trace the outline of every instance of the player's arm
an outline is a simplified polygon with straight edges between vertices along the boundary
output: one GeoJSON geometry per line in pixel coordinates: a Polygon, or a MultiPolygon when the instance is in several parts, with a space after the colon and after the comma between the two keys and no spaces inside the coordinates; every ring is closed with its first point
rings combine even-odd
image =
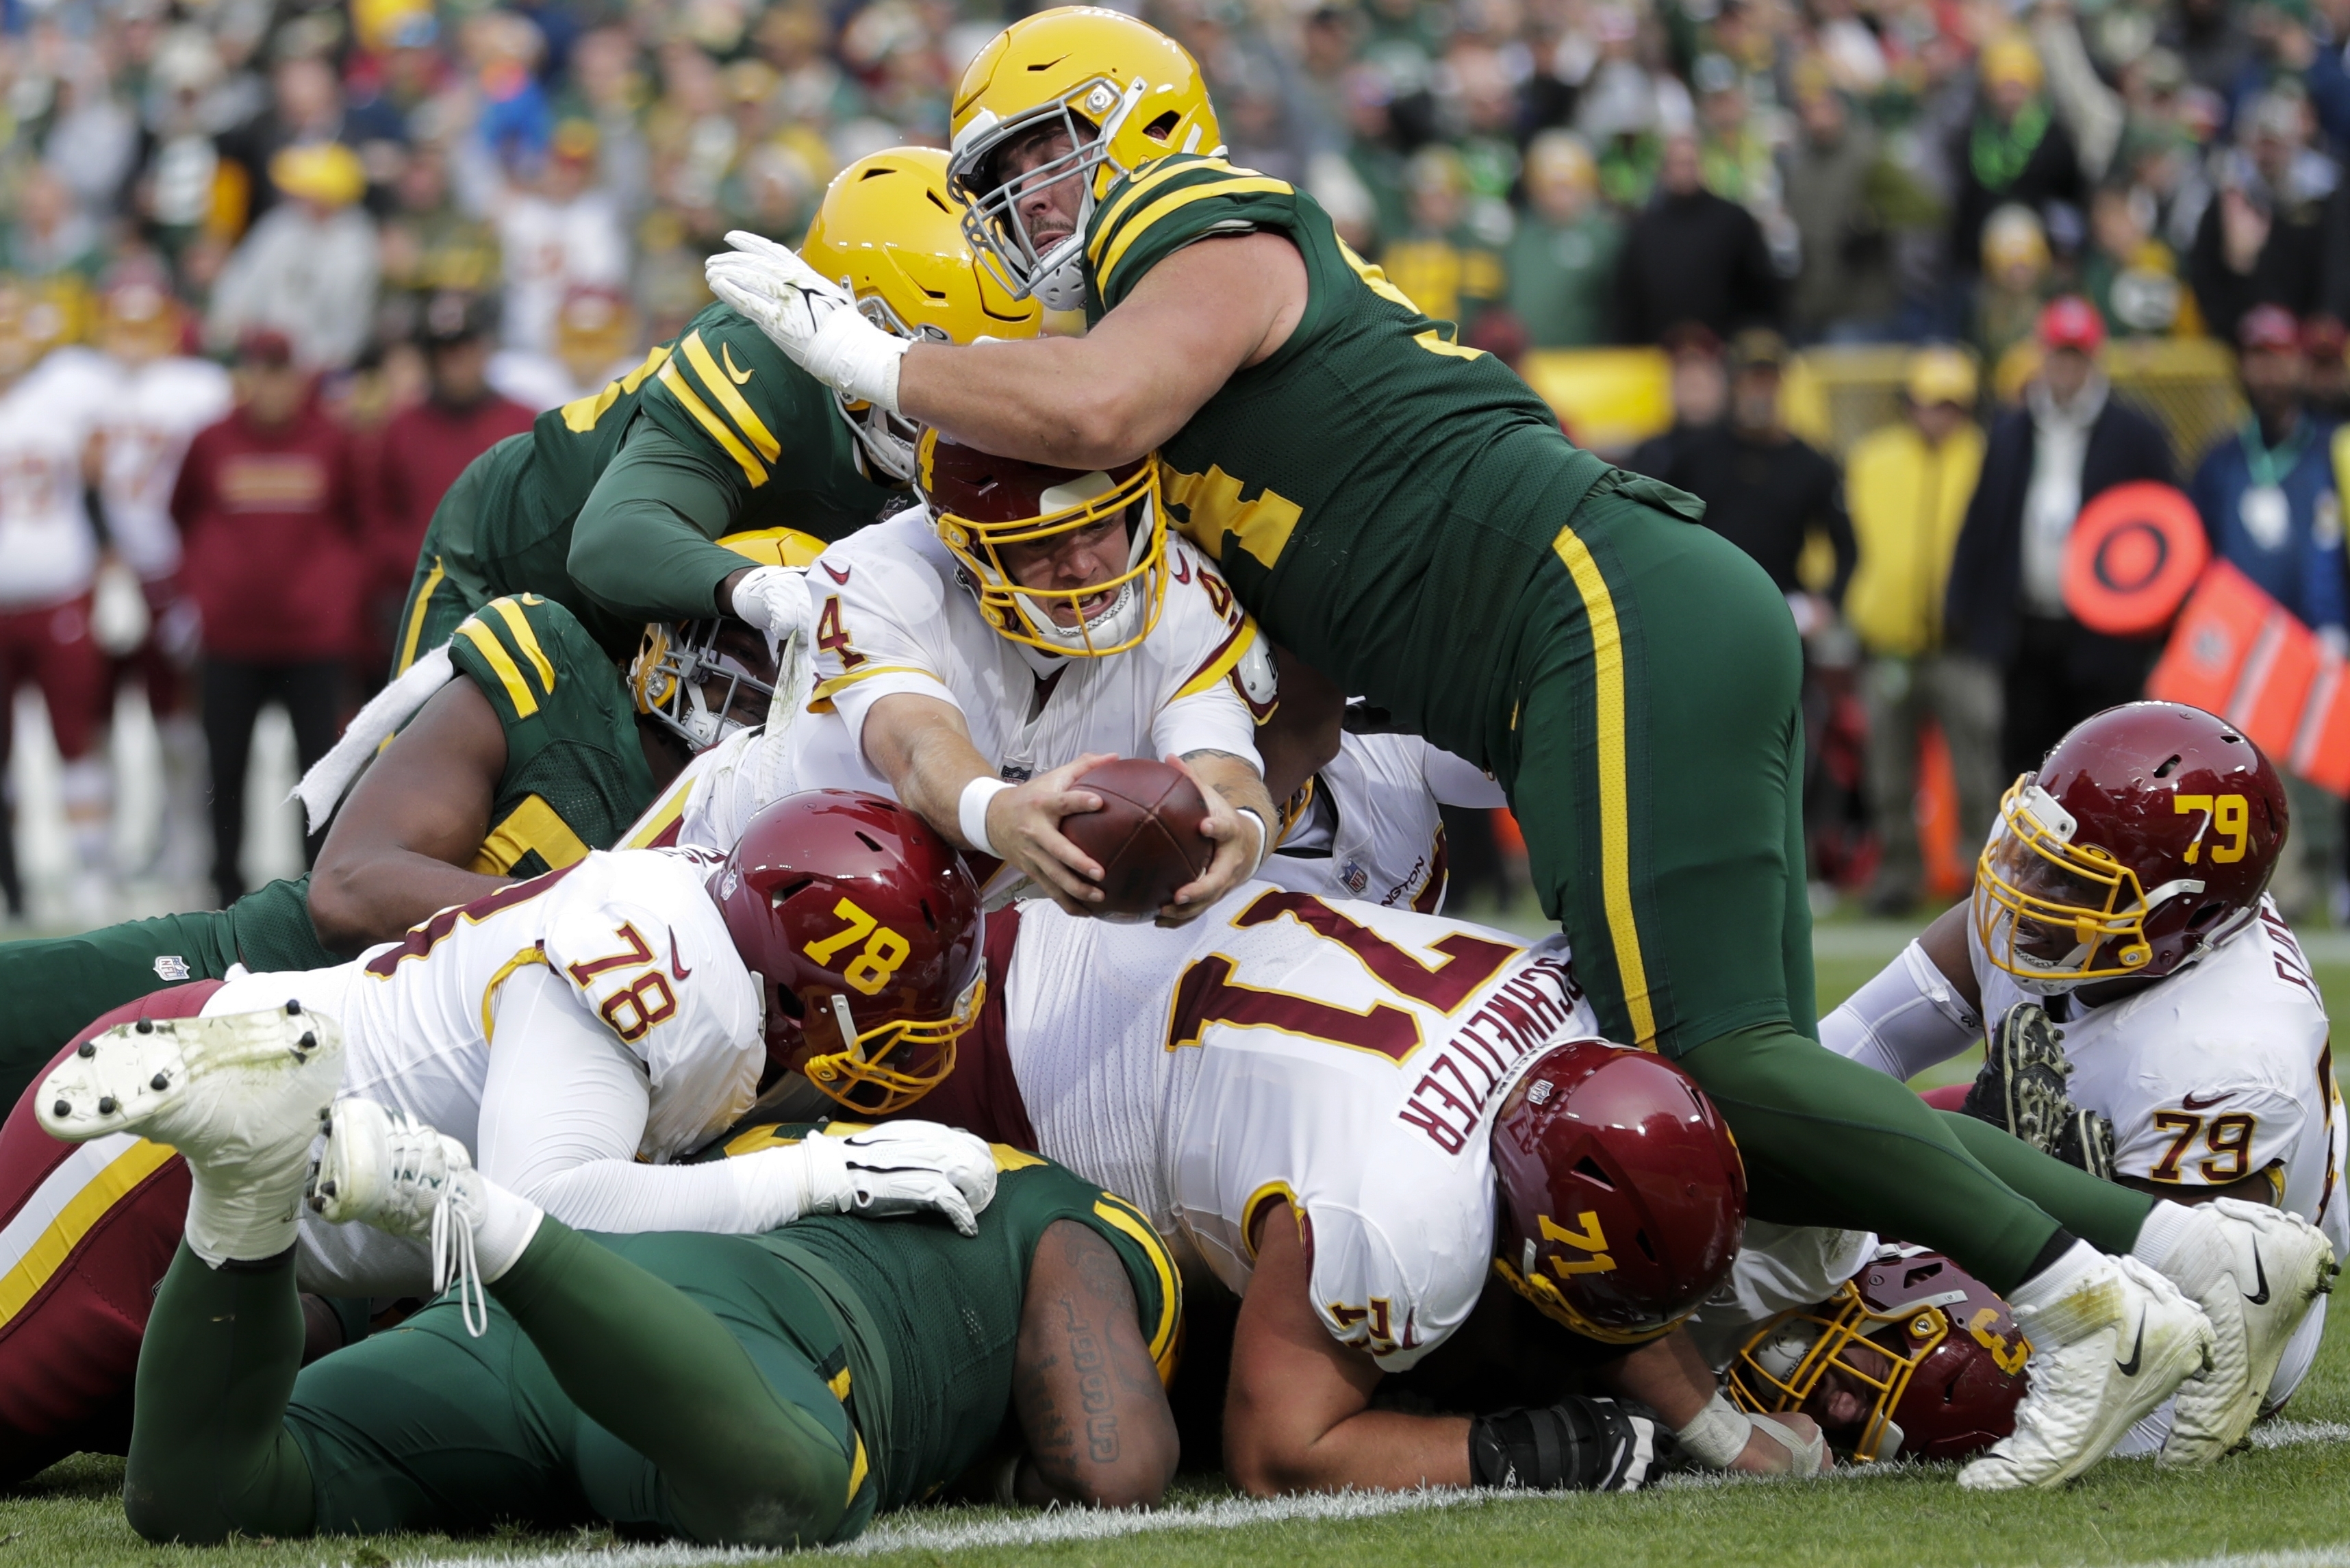
{"type": "Polygon", "coordinates": [[[1027,1449],[1017,1469],[1014,1493],[1023,1503],[1129,1507],[1156,1505],[1174,1473],[1180,1448],[1175,1424],[1140,1323],[1133,1285],[1117,1254],[1098,1234],[1077,1221],[1063,1220],[1047,1226],[1030,1264],[1014,1373],[1014,1406],[1027,1449]]]}
{"type": "Polygon", "coordinates": [[[1966,925],[1970,906],[1962,903],[1945,912],[1877,975],[1866,981],[1820,1022],[1819,1040],[1830,1051],[1905,1081],[1981,1042],[1981,994],[1968,950],[1966,925]]]}
{"type": "Polygon", "coordinates": [[[360,776],[329,830],[312,871],[307,897],[309,913],[321,942],[332,951],[354,953],[376,942],[389,940],[441,909],[469,902],[501,886],[505,879],[464,869],[481,849],[507,756],[507,740],[498,714],[474,681],[457,678],[442,687],[360,776]]]}
{"type": "Polygon", "coordinates": [[[1224,1457],[1227,1472],[1241,1490],[1255,1496],[1347,1488],[1399,1490],[1429,1485],[1468,1486],[1470,1421],[1462,1417],[1409,1415],[1371,1408],[1372,1395],[1383,1374],[1369,1354],[1335,1340],[1312,1304],[1311,1259],[1298,1229],[1275,1211],[1262,1224],[1255,1268],[1243,1297],[1234,1331],[1224,1419],[1224,1457]]]}
{"type": "Polygon", "coordinates": [[[899,406],[906,415],[941,428],[987,452],[1081,470],[1109,467],[1142,457],[1176,432],[1236,371],[1268,357],[1284,343],[1306,309],[1308,286],[1304,260],[1290,239],[1258,232],[1194,243],[1157,263],[1086,336],[959,347],[921,342],[906,352],[899,374],[899,406]]]}
{"type": "Polygon", "coordinates": [[[1060,833],[1059,821],[1067,815],[1101,809],[1100,796],[1071,786],[1077,775],[1110,756],[1091,753],[993,794],[983,805],[984,835],[966,831],[962,816],[964,793],[975,782],[998,777],[973,743],[962,711],[949,701],[911,692],[893,692],[875,700],[864,719],[860,741],[867,760],[890,782],[899,802],[964,849],[993,854],[1019,867],[1068,913],[1085,915],[1105,897],[1098,885],[1104,868],[1060,833]]]}
{"type": "Polygon", "coordinates": [[[567,566],[574,582],[603,608],[629,620],[665,620],[733,612],[732,578],[747,572],[742,558],[712,543],[728,530],[750,493],[743,472],[729,472],[726,455],[704,442],[681,436],[650,416],[639,418],[589,495],[575,524],[567,566]]]}

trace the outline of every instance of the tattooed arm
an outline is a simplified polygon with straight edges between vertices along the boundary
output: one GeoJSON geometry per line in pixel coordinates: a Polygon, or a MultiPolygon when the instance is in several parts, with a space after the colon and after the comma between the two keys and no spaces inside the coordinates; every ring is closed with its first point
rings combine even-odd
{"type": "Polygon", "coordinates": [[[1124,1269],[1109,1244],[1083,1224],[1065,1220],[1047,1227],[1031,1263],[1016,1356],[1013,1400],[1028,1451],[1019,1464],[1014,1490],[1021,1502],[1125,1507],[1156,1504],[1175,1471],[1179,1446],[1174,1422],[1139,1320],[1137,1301],[1124,1269]]]}

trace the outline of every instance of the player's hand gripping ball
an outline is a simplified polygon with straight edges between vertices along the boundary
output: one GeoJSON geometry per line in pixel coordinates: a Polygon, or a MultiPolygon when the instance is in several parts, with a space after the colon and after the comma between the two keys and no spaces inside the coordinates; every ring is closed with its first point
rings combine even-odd
{"type": "Polygon", "coordinates": [[[1124,922],[1152,919],[1178,889],[1202,875],[1211,862],[1215,845],[1200,831],[1209,809],[1197,786],[1177,768],[1154,760],[1128,757],[1099,764],[1073,782],[1071,787],[1089,791],[1102,798],[1102,809],[1063,817],[1060,833],[1102,866],[1104,899],[1093,911],[1098,917],[1124,922]]]}

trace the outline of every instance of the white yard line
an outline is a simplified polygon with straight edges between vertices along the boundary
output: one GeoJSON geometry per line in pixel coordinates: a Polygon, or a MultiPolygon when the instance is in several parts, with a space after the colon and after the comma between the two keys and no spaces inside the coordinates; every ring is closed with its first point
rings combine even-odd
{"type": "MultiPolygon", "coordinates": [[[[856,1541],[812,1555],[859,1557],[905,1551],[944,1552],[1106,1540],[1178,1531],[1221,1531],[1295,1521],[1352,1521],[1521,1500],[1521,1495],[1447,1488],[1397,1493],[1356,1493],[1258,1500],[1233,1498],[1148,1511],[1054,1510],[1015,1516],[938,1523],[936,1513],[915,1511],[885,1518],[856,1541]]],[[[667,1543],[583,1548],[515,1555],[492,1553],[401,1560],[393,1568],[689,1568],[772,1560],[774,1553],[667,1543]]],[[[2350,1543],[2336,1547],[2129,1564],[2123,1568],[2350,1568],[2350,1543]]],[[[2350,1444],[2350,1423],[2278,1421],[2257,1428],[2252,1442],[2261,1449],[2350,1444]]],[[[1900,1474],[1897,1468],[1864,1467],[1839,1472],[1843,1479],[1864,1480],[1900,1474]]],[[[1727,1478],[1683,1476],[1665,1483],[1673,1488],[1739,1484],[1727,1478]]]]}

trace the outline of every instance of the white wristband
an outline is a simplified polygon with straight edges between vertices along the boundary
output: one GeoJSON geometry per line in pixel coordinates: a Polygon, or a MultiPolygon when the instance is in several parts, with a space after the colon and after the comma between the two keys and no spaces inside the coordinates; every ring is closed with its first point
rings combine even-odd
{"type": "Polygon", "coordinates": [[[983,775],[972,779],[959,796],[958,825],[964,841],[973,848],[990,855],[1000,855],[989,837],[986,826],[987,806],[995,795],[1014,786],[1005,781],[983,775]]]}
{"type": "Polygon", "coordinates": [[[1716,1469],[1725,1469],[1742,1455],[1754,1428],[1752,1418],[1734,1407],[1718,1390],[1709,1404],[1688,1424],[1675,1434],[1684,1451],[1703,1466],[1716,1469]]]}
{"type": "Polygon", "coordinates": [[[1258,849],[1251,868],[1251,874],[1262,867],[1271,848],[1269,830],[1263,817],[1252,808],[1235,808],[1237,815],[1253,822],[1258,832],[1258,849]]]}

